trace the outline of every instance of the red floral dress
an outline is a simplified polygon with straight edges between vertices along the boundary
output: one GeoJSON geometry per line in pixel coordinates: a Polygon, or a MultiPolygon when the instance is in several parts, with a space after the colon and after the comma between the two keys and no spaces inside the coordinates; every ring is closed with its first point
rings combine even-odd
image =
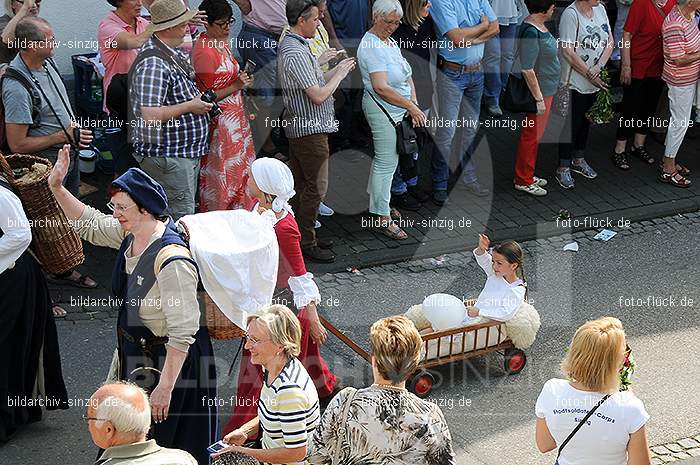
{"type": "MultiPolygon", "coordinates": [[[[223,113],[210,121],[210,141],[209,152],[201,160],[199,207],[200,212],[243,208],[253,202],[246,189],[251,164],[255,158],[255,151],[250,127],[244,109],[243,92],[239,90],[218,102],[223,113]]],[[[203,92],[202,86],[219,90],[230,86],[238,79],[239,65],[232,55],[226,41],[221,41],[225,49],[223,53],[213,46],[212,40],[208,39],[206,33],[202,33],[195,43],[192,53],[192,62],[198,77],[198,84],[203,92]]]]}

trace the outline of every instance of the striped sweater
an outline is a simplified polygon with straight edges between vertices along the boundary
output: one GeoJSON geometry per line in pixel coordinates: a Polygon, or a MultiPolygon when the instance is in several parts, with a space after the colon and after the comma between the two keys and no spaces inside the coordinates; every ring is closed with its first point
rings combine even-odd
{"type": "MultiPolygon", "coordinates": [[[[265,449],[282,447],[289,448],[301,447],[307,444],[320,420],[318,397],[315,386],[303,365],[295,358],[291,358],[277,378],[270,385],[267,378],[268,372],[264,370],[264,381],[261,391],[258,407],[258,413],[262,435],[262,444],[265,449]]],[[[307,462],[295,462],[288,465],[302,465],[307,462]]]]}

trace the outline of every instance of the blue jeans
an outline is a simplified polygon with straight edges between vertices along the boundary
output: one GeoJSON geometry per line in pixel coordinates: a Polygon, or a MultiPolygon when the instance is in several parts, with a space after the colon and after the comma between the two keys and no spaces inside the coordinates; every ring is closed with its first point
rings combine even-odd
{"type": "Polygon", "coordinates": [[[392,179],[391,188],[391,193],[395,195],[401,195],[407,192],[408,187],[416,187],[418,180],[418,175],[405,181],[402,176],[400,171],[400,167],[397,166],[392,179]]]}
{"type": "Polygon", "coordinates": [[[255,78],[253,88],[260,104],[267,106],[271,106],[274,100],[275,90],[279,87],[277,84],[277,35],[263,30],[248,24],[244,24],[237,39],[238,49],[241,59],[241,69],[243,69],[246,63],[250,60],[254,61],[256,65],[254,70],[255,78]]]}
{"type": "Polygon", "coordinates": [[[484,98],[487,105],[498,105],[501,93],[504,91],[514,61],[515,39],[518,28],[518,24],[506,25],[500,25],[499,35],[492,38],[485,43],[484,51],[483,66],[485,75],[484,98]]]}
{"type": "Polygon", "coordinates": [[[464,182],[468,184],[477,181],[476,174],[471,158],[474,148],[474,143],[479,126],[480,104],[483,90],[484,76],[481,71],[471,72],[465,72],[444,68],[437,71],[437,86],[439,110],[437,114],[439,123],[434,139],[435,145],[432,158],[432,168],[433,190],[447,190],[448,186],[449,172],[448,164],[453,151],[457,152],[460,160],[458,171],[462,171],[464,182]],[[457,135],[455,122],[459,123],[459,132],[457,135]]]}

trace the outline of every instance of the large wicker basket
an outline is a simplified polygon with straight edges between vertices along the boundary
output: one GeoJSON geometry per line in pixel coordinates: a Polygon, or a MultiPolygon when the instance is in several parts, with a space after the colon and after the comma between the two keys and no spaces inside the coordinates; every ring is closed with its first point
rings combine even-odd
{"type": "Polygon", "coordinates": [[[228,319],[221,311],[211,298],[206,292],[202,292],[200,295],[204,303],[206,320],[208,331],[211,338],[219,340],[228,340],[240,338],[245,336],[246,332],[228,319]]]}
{"type": "Polygon", "coordinates": [[[31,249],[47,273],[60,274],[68,272],[84,261],[82,242],[77,234],[70,225],[65,215],[58,205],[48,185],[48,178],[52,165],[49,160],[29,155],[13,155],[5,157],[0,154],[0,168],[10,184],[17,192],[30,223],[32,235],[31,249]],[[46,173],[37,180],[27,183],[18,183],[13,174],[12,169],[23,168],[29,168],[35,163],[44,164],[48,166],[46,173]]]}

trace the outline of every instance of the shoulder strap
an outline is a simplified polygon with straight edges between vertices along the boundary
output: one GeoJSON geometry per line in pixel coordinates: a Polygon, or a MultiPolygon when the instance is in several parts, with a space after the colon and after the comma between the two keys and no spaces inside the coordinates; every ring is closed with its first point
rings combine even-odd
{"type": "Polygon", "coordinates": [[[20,83],[27,91],[32,101],[32,116],[33,126],[37,126],[39,123],[40,112],[42,99],[40,93],[28,78],[20,71],[12,67],[7,67],[0,81],[0,90],[3,81],[6,78],[12,79],[20,83]]]}
{"type": "Polygon", "coordinates": [[[367,91],[370,96],[384,113],[392,124],[392,126],[396,126],[397,124],[393,119],[388,112],[384,107],[373,94],[373,92],[372,91],[368,89],[367,91]]]}
{"type": "Polygon", "coordinates": [[[611,396],[608,394],[603,397],[588,413],[578,424],[561,445],[558,450],[557,461],[561,454],[562,450],[597,409],[611,396]]]}
{"type": "Polygon", "coordinates": [[[345,388],[351,391],[344,403],[339,423],[337,426],[339,426],[338,437],[335,450],[331,460],[332,465],[339,463],[340,455],[347,431],[347,424],[349,413],[349,409],[357,393],[357,389],[352,387],[345,388]]]}

